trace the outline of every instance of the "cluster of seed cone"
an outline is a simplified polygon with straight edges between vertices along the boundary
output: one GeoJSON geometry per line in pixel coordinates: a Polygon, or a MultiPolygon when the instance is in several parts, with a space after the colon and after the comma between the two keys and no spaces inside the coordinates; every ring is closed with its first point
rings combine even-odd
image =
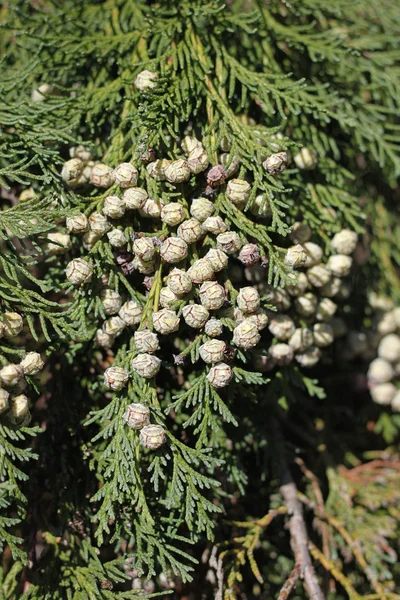
{"type": "Polygon", "coordinates": [[[369,304],[372,310],[371,325],[363,330],[353,330],[348,331],[341,350],[341,355],[344,360],[360,360],[368,365],[367,375],[369,388],[372,399],[378,404],[389,406],[395,411],[400,411],[400,307],[396,307],[392,299],[372,293],[369,299],[369,304]]]}
{"type": "MultiPolygon", "coordinates": [[[[126,275],[141,273],[153,299],[153,314],[143,322],[143,306],[128,298],[125,302],[117,291],[107,288],[100,292],[105,314],[109,317],[97,333],[98,344],[111,348],[115,339],[128,327],[138,328],[134,335],[136,354],[131,363],[132,371],[145,379],[156,377],[162,363],[157,354],[160,348],[160,336],[169,336],[185,326],[205,336],[198,355],[208,366],[207,380],[215,388],[227,387],[234,376],[231,364],[235,348],[247,353],[260,343],[262,330],[268,327],[273,339],[267,354],[259,353],[255,364],[260,371],[289,364],[295,358],[300,365],[307,367],[314,366],[321,357],[321,349],[332,343],[334,338],[332,320],[337,307],[331,297],[344,292],[343,278],[349,274],[357,235],[346,229],[335,236],[332,246],[336,253],[323,265],[323,250],[310,240],[312,231],[305,223],[295,223],[291,236],[294,245],[287,250],[285,262],[294,268],[304,268],[286,289],[267,286],[265,265],[268,259],[261,255],[259,246],[241,233],[231,229],[221,214],[216,213],[213,191],[217,188],[225,193],[227,199],[241,211],[249,204],[251,185],[247,180],[231,178],[240,164],[235,158],[210,168],[207,154],[202,144],[196,138],[187,136],[182,141],[183,156],[175,160],[156,159],[152,151],[146,154],[147,176],[176,187],[207,170],[202,196],[163,203],[161,199],[150,197],[146,183],[138,184],[140,174],[132,163],[123,163],[113,169],[99,162],[91,168],[90,180],[93,185],[106,188],[115,185],[120,191],[105,197],[100,211],[90,215],[78,214],[67,219],[67,231],[73,234],[83,234],[83,246],[89,250],[105,234],[118,253],[117,260],[126,275]],[[139,217],[150,218],[163,224],[155,225],[152,232],[138,232],[128,241],[123,226],[133,210],[139,217]],[[240,264],[246,285],[233,285],[227,276],[230,266],[240,264]],[[162,287],[153,290],[156,272],[161,274],[162,287]]],[[[73,285],[83,285],[93,277],[93,267],[90,257],[73,259],[67,266],[66,276],[73,285]]],[[[269,174],[277,175],[285,169],[288,158],[284,151],[269,156],[263,164],[269,174]]],[[[107,382],[111,372],[112,390],[122,389],[128,382],[129,373],[120,367],[114,366],[107,371],[107,382]]],[[[87,157],[80,151],[81,158],[73,158],[64,165],[63,176],[68,185],[78,182],[80,174],[70,169],[87,157]]],[[[263,196],[256,196],[250,208],[262,218],[267,214],[267,203],[263,196]]]]}
{"type": "MultiPolygon", "coordinates": [[[[8,362],[0,367],[0,418],[4,418],[10,424],[20,427],[29,425],[31,418],[29,407],[29,398],[23,393],[27,387],[27,383],[25,376],[30,376],[35,375],[43,368],[44,363],[39,353],[29,351],[19,363],[8,362]]],[[[4,312],[0,317],[0,338],[11,339],[16,337],[22,332],[23,326],[23,320],[22,316],[15,312],[4,312]]]]}

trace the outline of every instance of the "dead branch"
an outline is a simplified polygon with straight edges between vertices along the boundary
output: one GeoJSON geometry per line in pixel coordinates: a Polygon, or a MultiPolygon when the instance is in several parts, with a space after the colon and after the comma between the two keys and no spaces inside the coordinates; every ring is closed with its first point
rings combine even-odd
{"type": "Polygon", "coordinates": [[[293,569],[281,589],[277,600],[287,600],[291,592],[294,588],[298,580],[302,573],[302,570],[300,565],[296,563],[293,569]]]}
{"type": "Polygon", "coordinates": [[[291,544],[295,557],[296,563],[300,566],[304,582],[304,586],[311,600],[326,600],[315,573],[308,547],[308,536],[306,526],[304,521],[302,505],[296,496],[298,492],[287,463],[284,442],[280,431],[278,422],[274,422],[274,430],[278,453],[280,460],[281,480],[282,484],[280,490],[290,515],[289,526],[291,540],[291,544]]]}

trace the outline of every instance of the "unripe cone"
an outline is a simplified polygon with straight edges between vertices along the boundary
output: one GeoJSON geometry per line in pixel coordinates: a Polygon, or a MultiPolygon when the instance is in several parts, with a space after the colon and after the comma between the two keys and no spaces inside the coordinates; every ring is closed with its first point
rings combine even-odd
{"type": "Polygon", "coordinates": [[[264,219],[270,217],[272,213],[270,206],[270,202],[265,194],[261,194],[256,196],[251,204],[250,209],[251,214],[257,217],[264,219]]]}
{"type": "Polygon", "coordinates": [[[223,326],[222,322],[218,319],[214,318],[210,318],[205,324],[205,333],[211,337],[218,337],[222,335],[223,331],[223,326]]]}
{"type": "Polygon", "coordinates": [[[96,234],[92,231],[87,231],[83,236],[82,241],[82,245],[85,250],[91,250],[94,246],[101,238],[102,237],[96,234]]]}
{"type": "Polygon", "coordinates": [[[159,299],[160,306],[164,308],[169,307],[180,298],[177,296],[167,287],[161,289],[159,299]]]}
{"type": "Polygon", "coordinates": [[[283,314],[278,314],[274,313],[270,319],[269,330],[273,336],[280,340],[288,340],[292,336],[295,331],[295,325],[293,319],[287,315],[283,314]]]}
{"type": "Polygon", "coordinates": [[[389,382],[393,378],[394,374],[393,368],[391,364],[387,361],[381,358],[377,358],[370,363],[367,375],[369,380],[373,383],[384,383],[389,382]]]}
{"type": "Polygon", "coordinates": [[[376,329],[381,335],[386,335],[395,332],[397,328],[397,322],[396,315],[395,311],[389,311],[380,316],[376,319],[374,324],[376,329]]]}
{"type": "Polygon", "coordinates": [[[202,258],[195,261],[189,269],[187,273],[188,276],[193,283],[201,283],[205,281],[208,281],[214,278],[214,271],[212,263],[206,258],[202,258]]]}
{"type": "Polygon", "coordinates": [[[126,237],[123,231],[119,229],[115,228],[116,229],[113,229],[107,233],[107,237],[111,246],[118,248],[120,248],[124,246],[127,242],[126,237]]]}
{"type": "Polygon", "coordinates": [[[33,199],[34,197],[35,199],[36,194],[33,188],[31,187],[22,191],[19,195],[18,199],[20,203],[23,202],[25,202],[33,199]]]}
{"type": "Polygon", "coordinates": [[[141,209],[145,203],[148,198],[148,194],[146,190],[142,188],[137,187],[133,187],[125,190],[122,195],[122,198],[125,203],[126,209],[130,210],[141,209]]]}
{"type": "Polygon", "coordinates": [[[96,187],[105,188],[111,187],[114,182],[114,170],[110,167],[102,163],[98,163],[93,166],[91,171],[90,180],[92,184],[96,187]]]}
{"type": "Polygon", "coordinates": [[[147,165],[147,171],[151,177],[158,181],[166,181],[166,176],[165,172],[167,168],[171,163],[171,160],[163,159],[159,159],[152,162],[147,165]]]}
{"type": "Polygon", "coordinates": [[[244,349],[249,349],[257,345],[260,340],[260,335],[256,324],[247,319],[246,319],[236,327],[233,332],[233,343],[237,346],[244,349]]]}
{"type": "Polygon", "coordinates": [[[322,264],[318,264],[308,269],[307,274],[307,278],[311,285],[317,288],[321,288],[323,286],[328,284],[332,276],[330,270],[326,266],[322,264]]]}
{"type": "Polygon", "coordinates": [[[268,284],[260,288],[261,293],[265,298],[266,302],[273,305],[280,311],[285,311],[289,309],[291,305],[291,298],[283,288],[274,288],[268,284]]]}
{"type": "Polygon", "coordinates": [[[219,158],[222,165],[225,171],[226,180],[236,174],[240,167],[240,163],[236,156],[232,156],[227,153],[222,153],[219,158]]]}
{"type": "Polygon", "coordinates": [[[230,366],[222,362],[210,368],[207,379],[214,388],[219,389],[227,386],[230,382],[233,376],[233,372],[230,366]]]}
{"type": "Polygon", "coordinates": [[[267,315],[263,309],[258,309],[255,313],[248,316],[246,316],[247,320],[255,324],[256,325],[258,330],[260,331],[262,330],[268,325],[269,319],[267,315]]]}
{"type": "Polygon", "coordinates": [[[144,92],[150,89],[157,88],[157,80],[158,76],[157,73],[146,70],[142,70],[137,76],[134,82],[134,84],[138,90],[144,92]]]}
{"type": "Polygon", "coordinates": [[[226,349],[226,344],[224,341],[213,339],[206,342],[200,346],[199,351],[200,357],[208,364],[214,363],[222,361],[224,357],[224,353],[226,349]]]}
{"type": "Polygon", "coordinates": [[[316,244],[312,242],[306,242],[302,246],[306,254],[306,258],[304,266],[311,267],[320,263],[322,259],[323,255],[323,251],[321,247],[316,244]]]}
{"type": "Polygon", "coordinates": [[[196,329],[201,329],[206,323],[209,318],[209,313],[207,309],[200,305],[196,304],[192,304],[184,307],[182,313],[184,319],[187,325],[196,329]]]}
{"type": "Polygon", "coordinates": [[[154,333],[148,330],[143,330],[134,332],[134,339],[137,350],[142,353],[149,353],[151,354],[155,352],[159,349],[159,343],[158,336],[154,333]]]}
{"type": "Polygon", "coordinates": [[[227,255],[233,254],[241,249],[243,245],[239,235],[235,232],[229,232],[223,233],[217,236],[217,247],[224,251],[227,255]]]}
{"type": "Polygon", "coordinates": [[[217,235],[224,233],[227,229],[227,226],[222,217],[218,216],[211,216],[206,218],[202,224],[203,231],[217,235]]]}
{"type": "Polygon", "coordinates": [[[342,281],[340,278],[336,277],[331,277],[331,278],[327,284],[323,285],[320,289],[320,291],[321,295],[330,298],[336,296],[340,291],[342,281]]]}
{"type": "Polygon", "coordinates": [[[135,187],[137,183],[138,176],[138,172],[135,166],[130,163],[120,163],[114,170],[114,174],[115,182],[122,188],[128,188],[135,187]]]}
{"type": "Polygon", "coordinates": [[[24,371],[24,375],[34,375],[44,368],[44,363],[39,353],[35,352],[30,352],[21,360],[20,364],[24,371]]]}
{"type": "Polygon", "coordinates": [[[92,232],[97,235],[101,236],[111,229],[111,225],[105,216],[99,213],[92,213],[89,218],[89,227],[92,232]]]}
{"type": "Polygon", "coordinates": [[[22,316],[15,312],[8,312],[8,311],[3,314],[2,329],[2,335],[7,338],[11,338],[16,336],[22,331],[23,327],[23,320],[22,316]]]}
{"type": "Polygon", "coordinates": [[[123,320],[126,325],[130,326],[139,324],[141,320],[142,314],[142,307],[137,303],[133,301],[129,301],[123,304],[119,312],[119,317],[123,320]]]}
{"type": "Polygon", "coordinates": [[[161,201],[156,201],[151,198],[147,198],[143,205],[139,210],[141,215],[153,218],[160,218],[163,205],[161,201]]]}
{"type": "Polygon", "coordinates": [[[388,405],[394,400],[396,393],[396,387],[392,383],[388,382],[389,383],[383,383],[372,386],[370,390],[371,396],[374,401],[375,402],[381,405],[388,405]]]}
{"type": "Polygon", "coordinates": [[[295,279],[295,283],[286,285],[285,290],[292,296],[296,297],[300,296],[304,294],[308,287],[308,281],[307,277],[304,273],[300,272],[290,276],[295,279]]]}
{"type": "Polygon", "coordinates": [[[325,323],[318,323],[313,326],[314,343],[318,347],[324,347],[328,346],[333,343],[334,339],[333,329],[329,324],[325,323]]]}
{"type": "Polygon", "coordinates": [[[160,370],[161,360],[157,357],[154,356],[147,353],[143,353],[138,355],[133,359],[131,364],[133,370],[141,376],[145,378],[151,378],[155,376],[160,370]]]}
{"type": "Polygon", "coordinates": [[[203,236],[203,232],[201,224],[197,219],[192,218],[182,222],[180,226],[178,227],[177,232],[178,237],[184,240],[188,245],[197,241],[203,236]]]}
{"type": "Polygon", "coordinates": [[[293,333],[288,342],[291,348],[296,352],[304,352],[308,348],[314,343],[314,339],[313,334],[311,330],[307,328],[297,328],[293,333]]]}
{"type": "Polygon", "coordinates": [[[262,164],[266,171],[271,174],[275,175],[283,171],[287,167],[288,163],[288,156],[286,152],[279,152],[269,156],[262,164]]]}
{"type": "Polygon", "coordinates": [[[17,385],[24,375],[23,366],[11,363],[0,369],[0,384],[8,387],[13,387],[17,385]]]}
{"type": "Polygon", "coordinates": [[[123,216],[125,212],[126,208],[125,201],[121,198],[116,195],[110,195],[105,198],[103,208],[102,210],[103,214],[112,219],[117,219],[123,216]]]}
{"type": "Polygon", "coordinates": [[[393,299],[383,296],[377,294],[373,292],[369,296],[369,305],[376,310],[385,312],[393,309],[394,305],[393,299]]]}
{"type": "Polygon", "coordinates": [[[321,352],[319,348],[313,345],[304,351],[296,354],[296,360],[301,366],[306,368],[310,368],[316,365],[319,361],[321,356],[321,352]]]}
{"type": "Polygon", "coordinates": [[[293,268],[297,268],[305,265],[307,261],[307,255],[303,247],[299,244],[291,247],[287,249],[284,259],[284,263],[289,266],[293,268]]]}
{"type": "Polygon", "coordinates": [[[155,330],[163,335],[166,335],[175,331],[179,328],[180,319],[175,312],[169,309],[163,309],[153,314],[153,325],[155,330]]]}
{"type": "Polygon", "coordinates": [[[189,180],[191,176],[191,172],[188,167],[187,161],[183,159],[179,159],[170,163],[165,170],[165,176],[168,182],[175,184],[183,183],[189,180]]]}
{"type": "Polygon", "coordinates": [[[339,254],[350,255],[354,252],[357,244],[357,239],[358,237],[356,232],[346,229],[345,229],[335,234],[331,241],[331,245],[339,254]]]}
{"type": "Polygon", "coordinates": [[[293,358],[293,350],[288,344],[282,343],[278,343],[270,348],[269,352],[274,361],[276,365],[281,366],[287,366],[292,362],[293,358]]]}
{"type": "Polygon", "coordinates": [[[159,425],[147,425],[141,429],[140,434],[140,444],[149,449],[153,450],[157,449],[163,445],[165,441],[165,432],[163,428],[159,425]]]}
{"type": "Polygon", "coordinates": [[[400,336],[395,334],[387,334],[380,342],[378,348],[378,356],[392,363],[400,361],[400,336]]]}
{"type": "Polygon", "coordinates": [[[121,307],[122,303],[122,299],[119,293],[114,290],[110,289],[102,289],[100,295],[101,301],[103,305],[104,313],[107,315],[112,315],[118,313],[121,307]]]}
{"type": "Polygon", "coordinates": [[[10,422],[15,425],[28,425],[30,421],[30,417],[28,422],[24,422],[26,418],[29,414],[29,401],[26,395],[22,394],[16,396],[11,399],[9,413],[8,411],[7,416],[10,422]]]}
{"type": "Polygon", "coordinates": [[[65,162],[62,168],[61,175],[62,178],[68,186],[72,188],[80,186],[80,178],[82,174],[84,169],[84,165],[83,161],[79,158],[74,158],[66,162],[65,162]]]}
{"type": "Polygon", "coordinates": [[[155,249],[154,244],[152,239],[148,237],[143,237],[135,240],[133,244],[133,251],[142,261],[148,262],[152,260],[155,255],[155,249]]]}
{"type": "Polygon", "coordinates": [[[224,184],[226,179],[226,172],[223,165],[215,165],[208,171],[207,176],[207,184],[213,188],[224,184]]]}
{"type": "Polygon", "coordinates": [[[208,167],[209,163],[207,153],[203,147],[200,145],[194,149],[189,153],[187,161],[187,166],[190,172],[194,174],[198,174],[204,171],[208,167]]]}
{"type": "Polygon", "coordinates": [[[316,315],[317,320],[328,321],[332,318],[335,313],[337,309],[337,305],[329,298],[322,298],[318,304],[316,315]]]}
{"type": "Polygon", "coordinates": [[[31,98],[32,102],[42,102],[46,100],[46,96],[52,94],[53,90],[53,86],[47,83],[43,83],[37,88],[39,89],[33,89],[31,94],[31,98]]]}
{"type": "Polygon", "coordinates": [[[249,286],[241,288],[236,300],[238,308],[245,313],[251,313],[256,312],[260,305],[260,296],[257,290],[254,287],[249,286]]]}
{"type": "Polygon", "coordinates": [[[66,268],[66,276],[69,282],[75,285],[79,285],[88,282],[91,278],[93,274],[93,269],[89,262],[84,259],[77,258],[69,262],[66,268]]]}
{"type": "Polygon", "coordinates": [[[7,411],[9,409],[10,401],[9,403],[9,399],[10,393],[5,390],[1,388],[0,389],[0,415],[7,411]]]}
{"type": "Polygon", "coordinates": [[[235,205],[240,208],[243,208],[249,199],[251,188],[250,184],[246,181],[241,179],[234,179],[228,182],[227,187],[226,194],[229,200],[235,205]]]}
{"type": "Polygon", "coordinates": [[[201,304],[208,310],[216,310],[222,307],[224,303],[226,298],[224,289],[221,285],[216,282],[212,281],[204,282],[200,288],[199,292],[201,304]]]}
{"type": "Polygon", "coordinates": [[[69,235],[64,233],[58,232],[48,233],[47,236],[49,242],[47,245],[47,250],[49,254],[57,255],[61,255],[66,253],[70,249],[72,245],[71,240],[69,235]]]}
{"type": "Polygon", "coordinates": [[[394,397],[392,398],[391,405],[392,410],[398,412],[400,411],[400,391],[396,391],[396,393],[394,397]]]}
{"type": "Polygon", "coordinates": [[[175,226],[182,222],[184,218],[184,210],[182,205],[176,202],[171,202],[163,207],[161,211],[161,220],[165,223],[170,226],[175,226]]]}
{"type": "Polygon", "coordinates": [[[141,273],[146,275],[150,275],[154,273],[157,267],[158,262],[157,260],[157,256],[154,256],[152,260],[146,261],[142,260],[139,256],[135,256],[131,264],[134,269],[136,269],[141,273]]]}
{"type": "Polygon", "coordinates": [[[349,275],[351,270],[352,264],[352,258],[344,254],[340,254],[329,257],[327,264],[327,266],[330,270],[334,276],[341,277],[345,277],[349,275]]]}
{"type": "Polygon", "coordinates": [[[318,304],[318,299],[313,293],[307,293],[303,295],[296,298],[294,305],[295,305],[296,312],[300,315],[304,317],[310,317],[316,315],[318,304]]]}
{"type": "Polygon", "coordinates": [[[118,337],[123,331],[126,326],[126,322],[119,316],[113,316],[104,322],[103,327],[103,331],[107,334],[113,337],[118,337]]]}
{"type": "Polygon", "coordinates": [[[149,424],[149,420],[150,412],[149,408],[143,404],[139,403],[133,403],[128,405],[123,417],[127,425],[131,428],[136,430],[141,429],[145,426],[149,424]]]}
{"type": "Polygon", "coordinates": [[[311,237],[312,233],[311,227],[307,223],[301,222],[295,222],[291,231],[290,236],[291,240],[296,244],[303,244],[309,241],[311,237]]]}
{"type": "Polygon", "coordinates": [[[111,367],[105,370],[104,377],[104,385],[109,388],[115,391],[118,391],[125,387],[128,381],[129,377],[128,373],[121,367],[115,366],[116,367],[111,367]]]}
{"type": "Polygon", "coordinates": [[[202,146],[201,142],[194,137],[188,135],[183,138],[181,145],[183,152],[188,155],[194,151],[198,148],[202,148],[202,146]]]}
{"type": "Polygon", "coordinates": [[[90,151],[83,146],[79,145],[75,147],[71,147],[69,150],[69,154],[71,158],[79,158],[85,163],[92,160],[92,155],[90,151]]]}
{"type": "Polygon", "coordinates": [[[198,198],[193,200],[190,209],[190,214],[196,219],[201,222],[203,222],[207,219],[213,214],[215,209],[213,204],[208,200],[204,198],[198,198]]]}
{"type": "Polygon", "coordinates": [[[89,227],[87,216],[82,213],[68,218],[66,220],[66,227],[68,232],[77,234],[86,232],[89,227]]]}
{"type": "Polygon", "coordinates": [[[260,252],[258,246],[255,244],[250,243],[244,245],[241,249],[238,257],[242,264],[248,266],[252,266],[256,264],[260,259],[260,252]]]}
{"type": "Polygon", "coordinates": [[[226,268],[229,260],[227,254],[222,250],[218,248],[211,248],[207,253],[204,258],[208,260],[211,264],[214,272],[218,272],[226,268]]]}
{"type": "Polygon", "coordinates": [[[96,341],[100,347],[105,348],[111,348],[115,340],[114,336],[108,334],[104,331],[102,329],[98,329],[96,333],[96,341]]]}
{"type": "Polygon", "coordinates": [[[192,280],[185,271],[175,268],[169,273],[167,280],[167,284],[168,288],[172,290],[176,296],[182,296],[190,292],[192,288],[192,280]]]}
{"type": "Polygon", "coordinates": [[[188,251],[188,246],[185,241],[178,237],[168,237],[163,243],[160,249],[160,254],[162,258],[165,262],[173,264],[179,262],[185,258],[186,258],[188,251]]]}
{"type": "Polygon", "coordinates": [[[294,157],[294,161],[296,165],[299,169],[306,170],[313,169],[317,165],[318,159],[316,151],[312,148],[303,147],[294,157]]]}

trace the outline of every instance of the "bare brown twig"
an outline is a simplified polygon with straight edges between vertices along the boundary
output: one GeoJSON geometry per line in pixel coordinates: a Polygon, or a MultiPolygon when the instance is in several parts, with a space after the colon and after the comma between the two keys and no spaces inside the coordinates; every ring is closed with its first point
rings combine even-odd
{"type": "MultiPolygon", "coordinates": [[[[310,480],[315,497],[321,513],[325,514],[325,505],[323,496],[318,479],[306,466],[303,460],[299,457],[294,460],[299,466],[304,475],[310,480]]],[[[322,548],[325,556],[329,561],[330,557],[329,532],[327,523],[317,517],[321,531],[322,539],[322,548]]],[[[334,581],[330,576],[329,571],[326,571],[324,578],[324,590],[326,594],[328,591],[335,592],[335,587],[334,581]]]]}
{"type": "Polygon", "coordinates": [[[301,504],[297,497],[298,492],[286,460],[284,443],[277,420],[274,424],[274,432],[277,445],[278,455],[280,459],[281,480],[282,484],[280,490],[290,515],[289,527],[291,538],[291,546],[295,555],[296,564],[300,566],[304,580],[304,586],[311,600],[327,600],[323,592],[318,581],[312,562],[308,546],[309,541],[301,504]]]}
{"type": "Polygon", "coordinates": [[[300,565],[296,563],[293,569],[281,589],[277,600],[287,600],[291,592],[294,588],[298,580],[302,573],[302,570],[300,565]]]}

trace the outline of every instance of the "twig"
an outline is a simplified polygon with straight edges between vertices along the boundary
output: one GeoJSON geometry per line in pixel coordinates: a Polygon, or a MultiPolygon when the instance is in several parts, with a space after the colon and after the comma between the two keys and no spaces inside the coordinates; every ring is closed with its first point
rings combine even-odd
{"type": "Polygon", "coordinates": [[[326,570],[331,573],[331,574],[346,591],[348,595],[350,600],[358,600],[361,598],[357,592],[353,587],[349,581],[340,570],[337,569],[333,561],[326,558],[322,552],[310,541],[309,541],[308,545],[311,553],[314,558],[319,561],[326,570]]]}
{"type": "Polygon", "coordinates": [[[301,565],[296,563],[295,566],[284,584],[281,589],[277,600],[287,600],[291,592],[294,588],[299,578],[302,573],[301,565]]]}
{"type": "Polygon", "coordinates": [[[315,503],[309,500],[305,495],[298,491],[297,496],[301,502],[308,506],[321,518],[326,520],[333,528],[337,530],[346,543],[348,547],[351,551],[356,561],[359,565],[369,581],[375,592],[381,594],[381,600],[385,600],[387,597],[387,592],[377,579],[369,566],[361,550],[357,541],[352,538],[352,537],[338,520],[326,513],[323,513],[315,503]]]}
{"type": "Polygon", "coordinates": [[[286,460],[284,443],[280,431],[278,421],[274,421],[273,425],[274,429],[275,437],[278,447],[278,456],[280,456],[281,479],[282,483],[280,490],[290,515],[289,527],[291,538],[291,545],[295,555],[296,564],[300,565],[304,581],[305,588],[311,600],[327,600],[319,584],[311,559],[308,547],[308,536],[303,516],[302,506],[297,497],[297,488],[294,482],[286,460]]]}
{"type": "MultiPolygon", "coordinates": [[[[311,481],[312,488],[320,510],[325,515],[325,507],[323,495],[317,478],[306,466],[303,460],[299,457],[294,460],[299,466],[304,475],[311,481]]],[[[318,520],[321,528],[322,540],[322,549],[324,554],[329,561],[330,558],[329,531],[327,523],[323,520],[318,520]]],[[[334,580],[330,578],[328,570],[326,573],[324,579],[324,590],[326,594],[329,590],[334,591],[334,580]]]]}

